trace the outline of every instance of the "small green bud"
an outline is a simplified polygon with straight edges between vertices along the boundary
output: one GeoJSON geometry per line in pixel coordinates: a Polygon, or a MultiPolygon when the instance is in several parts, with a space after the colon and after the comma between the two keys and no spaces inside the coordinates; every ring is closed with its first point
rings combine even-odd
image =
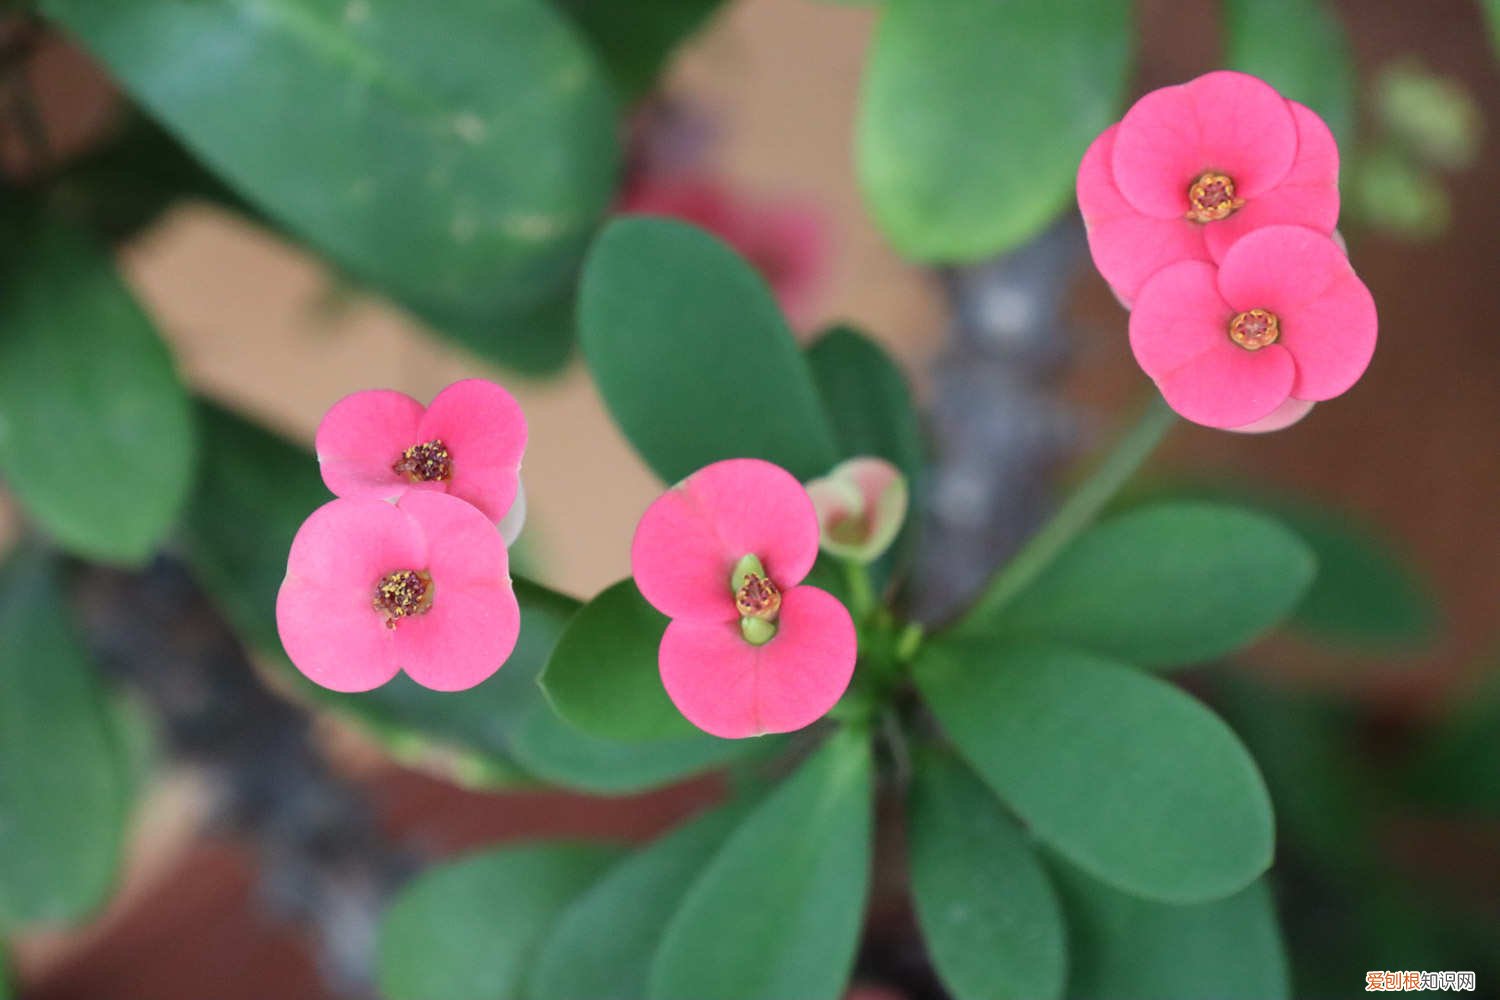
{"type": "Polygon", "coordinates": [[[743,638],[752,645],[759,646],[765,644],[777,635],[777,627],[773,622],[760,618],[746,616],[740,619],[740,627],[743,638]]]}

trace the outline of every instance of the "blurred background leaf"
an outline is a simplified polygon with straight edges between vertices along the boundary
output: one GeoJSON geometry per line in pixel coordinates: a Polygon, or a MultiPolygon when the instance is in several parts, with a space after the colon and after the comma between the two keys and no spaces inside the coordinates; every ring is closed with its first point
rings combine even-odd
{"type": "Polygon", "coordinates": [[[1066,907],[1071,953],[1069,996],[1117,1000],[1210,997],[1220,1000],[1275,1000],[1292,996],[1286,961],[1271,895],[1263,878],[1225,899],[1192,905],[1171,905],[1143,900],[1114,890],[1063,862],[1057,861],[1051,866],[1066,907]]]}
{"type": "Polygon", "coordinates": [[[915,756],[908,815],[911,890],[922,935],[937,973],[956,1000],[1046,1000],[1062,996],[1068,965],[1068,944],[1059,903],[1029,837],[982,782],[958,760],[940,751],[928,751],[915,756]]]}
{"type": "Polygon", "coordinates": [[[1309,106],[1324,119],[1342,146],[1348,147],[1353,141],[1357,119],[1357,80],[1346,34],[1332,7],[1322,0],[1226,0],[1225,10],[1228,35],[1227,66],[1265,79],[1285,96],[1309,106]]]}
{"type": "Polygon", "coordinates": [[[27,924],[57,925],[86,918],[103,904],[116,879],[129,812],[131,767],[95,668],[74,632],[59,584],[57,567],[40,550],[24,549],[12,555],[0,575],[0,930],[27,924]]]}
{"type": "Polygon", "coordinates": [[[731,996],[748,1000],[836,1000],[842,995],[855,959],[868,889],[873,817],[873,776],[869,745],[861,733],[845,730],[826,743],[749,815],[694,881],[664,933],[650,973],[650,1000],[694,1000],[731,996]]]}
{"type": "Polygon", "coordinates": [[[998,646],[992,641],[928,640],[914,666],[918,686],[956,749],[1037,838],[1101,880],[1138,896],[1181,903],[1204,901],[1238,891],[1267,869],[1272,859],[1274,837],[1271,805],[1254,761],[1225,724],[1196,700],[1155,676],[1083,652],[1039,646],[998,646]]]}
{"type": "Polygon", "coordinates": [[[629,4],[586,0],[555,0],[556,4],[577,26],[593,47],[610,75],[619,94],[626,100],[635,100],[646,94],[666,67],[674,50],[708,22],[723,4],[723,0],[635,0],[629,4]]]}
{"type": "Polygon", "coordinates": [[[145,561],[168,533],[190,488],[194,447],[193,413],[165,345],[116,272],[112,258],[86,236],[62,226],[14,216],[7,220],[0,257],[5,289],[0,304],[0,472],[27,512],[64,546],[81,555],[108,562],[135,564],[145,561]]]}
{"type": "Polygon", "coordinates": [[[618,160],[614,101],[594,59],[557,13],[539,0],[465,0],[420,8],[383,0],[282,0],[269,4],[227,0],[191,4],[159,0],[105,6],[84,0],[45,0],[43,7],[107,65],[129,92],[239,192],[345,268],[490,358],[534,367],[551,360],[535,341],[566,341],[564,298],[588,239],[613,198],[618,160]]]}
{"type": "Polygon", "coordinates": [[[636,450],[664,482],[674,484],[710,462],[747,456],[775,462],[803,481],[824,474],[835,464],[837,451],[810,372],[773,297],[761,277],[726,245],[694,226],[656,218],[627,218],[611,223],[590,251],[580,292],[579,319],[584,355],[614,419],[636,450]]]}
{"type": "Polygon", "coordinates": [[[1126,89],[1131,41],[1130,5],[1109,0],[1009,0],[986,3],[891,0],[885,3],[866,68],[857,123],[856,164],[860,186],[873,216],[901,254],[923,261],[966,261],[1000,253],[1033,238],[1072,202],[1076,170],[1086,148],[1117,114],[1126,89]]]}
{"type": "Polygon", "coordinates": [[[543,846],[510,847],[481,853],[432,868],[405,887],[386,911],[380,928],[378,976],[381,994],[391,1000],[513,1000],[522,996],[524,979],[547,931],[566,905],[606,870],[618,852],[595,844],[554,844],[543,846]]]}

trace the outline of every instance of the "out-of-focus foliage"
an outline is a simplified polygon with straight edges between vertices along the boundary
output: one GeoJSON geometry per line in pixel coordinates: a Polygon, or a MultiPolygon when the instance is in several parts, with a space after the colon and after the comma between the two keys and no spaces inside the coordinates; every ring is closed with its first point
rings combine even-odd
{"type": "Polygon", "coordinates": [[[4,219],[0,266],[5,291],[0,302],[0,473],[29,514],[64,546],[82,555],[110,562],[140,563],[154,551],[171,528],[191,485],[194,438],[192,410],[164,344],[117,274],[111,257],[85,235],[22,211],[4,219]]]}
{"type": "Polygon", "coordinates": [[[889,0],[885,3],[866,69],[857,124],[856,163],[859,182],[872,215],[901,253],[923,261],[970,261],[1010,249],[1040,232],[1071,200],[1077,166],[1087,146],[1119,111],[1129,71],[1130,5],[1109,0],[1018,0],[984,3],[889,0]]]}
{"type": "Polygon", "coordinates": [[[389,908],[381,925],[379,982],[382,996],[395,1000],[504,1000],[521,995],[527,971],[551,925],[566,904],[608,868],[616,852],[596,845],[555,844],[501,849],[482,853],[424,872],[389,908]]]}
{"type": "Polygon", "coordinates": [[[1326,0],[1228,0],[1225,7],[1228,41],[1226,62],[1228,66],[1263,78],[1289,98],[1306,104],[1323,117],[1341,144],[1347,146],[1354,137],[1356,118],[1356,77],[1345,31],[1326,0]]]}
{"type": "Polygon", "coordinates": [[[633,100],[645,94],[656,81],[675,49],[706,24],[723,4],[723,0],[635,0],[629,3],[605,2],[598,0],[555,0],[558,7],[572,19],[598,54],[623,99],[633,100]]]}
{"type": "Polygon", "coordinates": [[[41,551],[21,550],[0,571],[0,932],[24,924],[62,924],[86,918],[104,902],[116,878],[129,808],[131,765],[93,664],[74,635],[54,563],[41,551]]]}
{"type": "Polygon", "coordinates": [[[566,353],[569,290],[586,243],[613,198],[618,157],[615,107],[601,69],[559,14],[540,0],[468,0],[421,6],[378,0],[256,3],[234,0],[189,4],[165,0],[100,5],[87,0],[45,0],[41,9],[73,32],[147,109],[244,196],[357,277],[374,285],[469,346],[500,360],[535,369],[557,363],[566,353]]]}

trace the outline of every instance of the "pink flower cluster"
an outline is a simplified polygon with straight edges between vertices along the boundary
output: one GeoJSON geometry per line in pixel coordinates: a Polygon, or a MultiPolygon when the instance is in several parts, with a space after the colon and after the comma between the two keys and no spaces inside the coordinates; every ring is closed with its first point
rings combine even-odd
{"type": "Polygon", "coordinates": [[[287,655],[302,673],[321,686],[340,691],[365,691],[386,683],[402,670],[423,686],[444,691],[468,689],[489,677],[509,658],[519,634],[520,614],[510,579],[507,544],[519,530],[522,511],[518,473],[528,434],[524,414],[510,393],[494,383],[472,378],[449,385],[426,407],[402,393],[385,390],[360,391],[339,401],[324,417],[315,440],[323,481],[337,497],[309,516],[294,537],[277,603],[278,630],[287,655]]]}
{"type": "Polygon", "coordinates": [[[1131,309],[1130,344],[1138,362],[1179,415],[1206,426],[1250,432],[1280,429],[1302,419],[1315,403],[1344,393],[1361,377],[1374,352],[1377,322],[1373,298],[1355,274],[1334,231],[1339,211],[1338,146],[1319,116],[1250,75],[1221,71],[1147,94],[1088,148],[1078,172],[1077,194],[1094,262],[1121,302],[1131,309]]]}

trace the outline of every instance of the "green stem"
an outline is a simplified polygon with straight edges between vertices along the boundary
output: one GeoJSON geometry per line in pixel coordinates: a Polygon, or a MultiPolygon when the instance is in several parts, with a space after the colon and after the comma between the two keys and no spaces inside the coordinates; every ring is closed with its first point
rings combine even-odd
{"type": "Polygon", "coordinates": [[[1058,509],[1052,517],[992,580],[988,588],[966,614],[958,627],[961,631],[967,624],[993,618],[1044,571],[1078,534],[1092,524],[1102,510],[1152,453],[1175,421],[1175,415],[1160,396],[1155,396],[1135,424],[1119,441],[1096,470],[1058,509]]]}
{"type": "Polygon", "coordinates": [[[863,564],[852,560],[844,560],[845,573],[850,592],[853,617],[857,623],[863,624],[875,607],[876,601],[867,567],[863,564]]]}

